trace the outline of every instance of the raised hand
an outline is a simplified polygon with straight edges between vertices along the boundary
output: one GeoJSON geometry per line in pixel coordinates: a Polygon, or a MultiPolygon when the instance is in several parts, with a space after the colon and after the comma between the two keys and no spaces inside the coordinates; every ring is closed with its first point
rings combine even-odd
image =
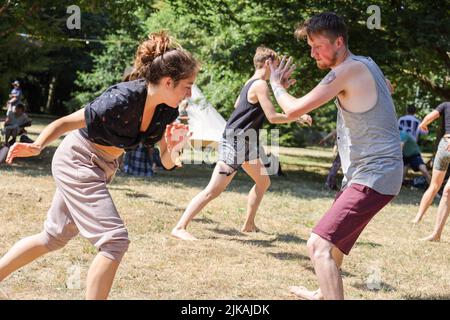
{"type": "Polygon", "coordinates": [[[182,166],[178,156],[180,151],[181,151],[185,144],[192,135],[189,131],[189,127],[187,125],[179,123],[173,123],[166,126],[165,136],[165,140],[167,147],[168,152],[170,152],[172,161],[178,166],[182,166]]]}
{"type": "Polygon", "coordinates": [[[9,164],[12,164],[14,158],[19,157],[29,157],[39,155],[41,151],[41,148],[33,143],[15,143],[10,149],[6,158],[6,162],[9,164]]]}
{"type": "Polygon", "coordinates": [[[283,85],[283,87],[287,88],[295,82],[295,80],[289,78],[295,69],[295,65],[292,65],[292,59],[290,56],[287,60],[284,55],[277,67],[276,62],[270,61],[269,63],[270,71],[271,69],[270,82],[273,84],[279,84],[283,85]]]}

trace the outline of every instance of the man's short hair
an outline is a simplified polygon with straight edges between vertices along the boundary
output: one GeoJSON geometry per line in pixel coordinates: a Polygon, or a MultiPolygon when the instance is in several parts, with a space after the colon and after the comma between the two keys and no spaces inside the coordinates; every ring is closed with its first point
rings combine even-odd
{"type": "Polygon", "coordinates": [[[411,104],[410,103],[407,107],[407,113],[410,114],[414,114],[416,113],[416,109],[415,105],[411,104]]]}
{"type": "Polygon", "coordinates": [[[297,26],[295,33],[295,37],[298,39],[304,39],[308,36],[310,38],[316,34],[320,34],[328,38],[330,42],[334,42],[341,35],[345,44],[348,48],[348,30],[346,25],[344,21],[341,17],[336,14],[332,12],[325,12],[315,15],[301,24],[297,26]]]}
{"type": "Polygon", "coordinates": [[[20,85],[20,82],[17,80],[16,80],[11,83],[14,85],[20,85]]]}
{"type": "Polygon", "coordinates": [[[259,46],[256,50],[253,60],[255,68],[258,69],[263,67],[266,61],[266,60],[270,59],[273,61],[277,60],[278,56],[275,51],[271,49],[264,46],[259,46]]]}

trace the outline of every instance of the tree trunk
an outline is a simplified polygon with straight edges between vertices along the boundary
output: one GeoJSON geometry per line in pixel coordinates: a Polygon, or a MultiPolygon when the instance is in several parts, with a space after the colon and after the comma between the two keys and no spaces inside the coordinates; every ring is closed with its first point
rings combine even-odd
{"type": "Polygon", "coordinates": [[[49,85],[48,92],[47,100],[44,112],[47,113],[51,113],[52,109],[51,111],[53,102],[54,94],[54,90],[56,82],[56,76],[53,75],[51,78],[49,85]]]}

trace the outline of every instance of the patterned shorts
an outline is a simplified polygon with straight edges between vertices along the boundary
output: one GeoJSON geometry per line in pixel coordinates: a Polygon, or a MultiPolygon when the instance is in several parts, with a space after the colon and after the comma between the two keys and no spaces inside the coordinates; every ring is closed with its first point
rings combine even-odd
{"type": "Polygon", "coordinates": [[[245,162],[257,159],[264,155],[264,151],[261,146],[257,143],[251,143],[243,137],[237,137],[233,136],[233,137],[222,138],[219,145],[219,154],[218,161],[222,161],[224,162],[235,170],[236,170],[245,162]]]}
{"type": "Polygon", "coordinates": [[[447,148],[450,143],[450,138],[443,137],[440,142],[436,153],[433,165],[433,169],[439,170],[442,171],[447,171],[450,161],[450,152],[446,150],[448,149],[447,148]]]}

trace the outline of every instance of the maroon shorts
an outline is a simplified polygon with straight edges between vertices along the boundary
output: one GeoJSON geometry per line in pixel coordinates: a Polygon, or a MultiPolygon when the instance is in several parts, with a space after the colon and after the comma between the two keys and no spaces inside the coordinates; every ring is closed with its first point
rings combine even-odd
{"type": "Polygon", "coordinates": [[[337,194],[335,200],[332,206],[315,227],[312,232],[329,241],[333,244],[347,256],[361,233],[370,220],[386,205],[395,197],[391,195],[383,195],[368,187],[360,184],[353,184],[337,194]]]}

